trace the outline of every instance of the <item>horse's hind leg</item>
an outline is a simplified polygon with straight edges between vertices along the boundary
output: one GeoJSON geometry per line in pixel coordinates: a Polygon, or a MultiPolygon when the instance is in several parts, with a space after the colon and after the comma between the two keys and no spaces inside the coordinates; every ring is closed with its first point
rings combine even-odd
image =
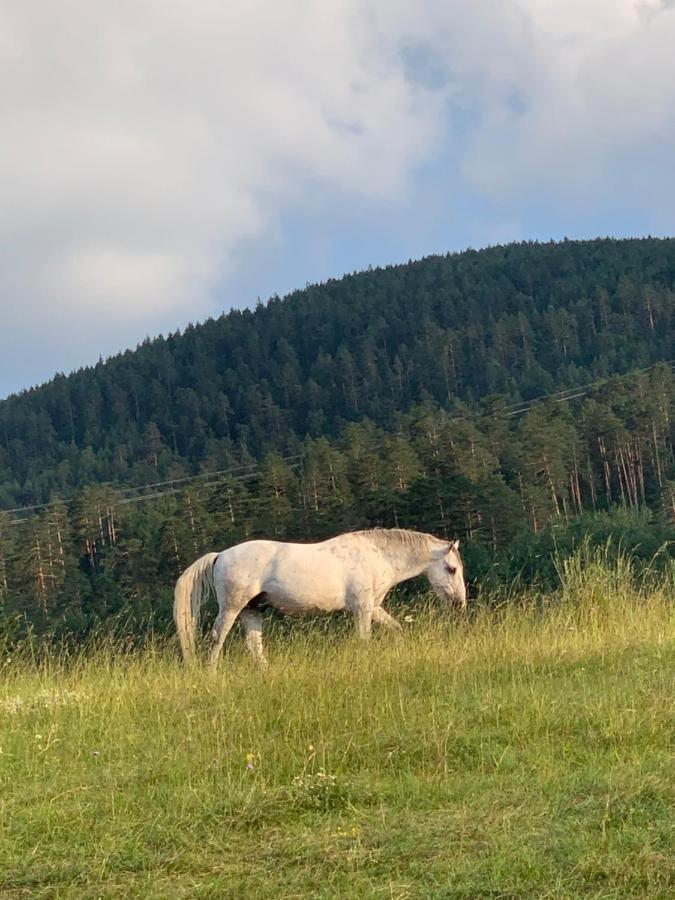
{"type": "Polygon", "coordinates": [[[262,667],[266,668],[268,664],[264,653],[262,639],[262,613],[249,609],[245,609],[240,613],[240,618],[245,630],[245,639],[247,648],[254,658],[262,667]]]}
{"type": "Polygon", "coordinates": [[[240,612],[239,608],[229,608],[219,614],[214,624],[212,632],[212,644],[208,659],[208,663],[210,667],[215,667],[226,637],[240,612]]]}
{"type": "Polygon", "coordinates": [[[226,593],[225,589],[217,585],[216,590],[219,606],[219,613],[214,623],[212,631],[212,644],[208,660],[209,667],[215,667],[219,657],[224,642],[236,619],[245,607],[247,600],[231,593],[226,593]]]}

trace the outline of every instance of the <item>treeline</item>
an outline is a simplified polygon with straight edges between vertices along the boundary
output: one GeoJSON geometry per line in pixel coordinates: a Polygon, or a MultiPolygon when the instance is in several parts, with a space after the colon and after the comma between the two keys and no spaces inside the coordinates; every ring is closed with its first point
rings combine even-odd
{"type": "MultiPolygon", "coordinates": [[[[144,343],[141,347],[0,403],[0,509],[42,503],[100,482],[119,486],[173,479],[262,460],[268,454],[301,454],[319,438],[349,443],[347,424],[367,420],[390,432],[399,417],[422,405],[431,410],[472,408],[495,393],[508,405],[672,358],[673,352],[675,241],[651,239],[522,244],[432,258],[405,265],[365,272],[274,299],[252,311],[237,311],[174,335],[144,343]]],[[[640,453],[626,442],[616,469],[611,447],[592,446],[591,454],[606,454],[606,471],[585,489],[629,505],[646,502],[647,495],[663,488],[665,472],[652,434],[652,449],[640,439],[640,453]],[[640,472],[654,463],[654,486],[642,482],[640,472]]],[[[572,468],[573,482],[562,492],[556,488],[559,473],[546,463],[530,489],[524,463],[522,492],[511,482],[515,463],[503,458],[504,483],[519,496],[533,527],[539,525],[542,490],[560,516],[597,501],[583,495],[588,462],[582,454],[572,468]]],[[[425,455],[415,448],[418,470],[430,472],[425,455]]]]}
{"type": "Polygon", "coordinates": [[[669,365],[659,364],[646,371],[615,378],[570,399],[555,398],[514,407],[503,398],[487,398],[478,411],[456,403],[450,412],[429,402],[397,416],[395,430],[387,430],[366,419],[345,425],[336,439],[306,437],[293,455],[267,454],[261,462],[250,461],[226,471],[152,482],[134,490],[94,484],[83,489],[69,502],[55,501],[39,509],[0,514],[0,598],[6,629],[85,633],[96,623],[124,610],[140,620],[166,623],[170,618],[172,585],[180,571],[202,553],[257,536],[304,540],[319,539],[347,530],[378,525],[413,528],[465,539],[468,570],[475,585],[483,580],[508,582],[520,573],[527,579],[552,577],[550,551],[555,543],[579,539],[589,527],[606,535],[615,533],[647,559],[675,534],[675,377],[669,365]]]}

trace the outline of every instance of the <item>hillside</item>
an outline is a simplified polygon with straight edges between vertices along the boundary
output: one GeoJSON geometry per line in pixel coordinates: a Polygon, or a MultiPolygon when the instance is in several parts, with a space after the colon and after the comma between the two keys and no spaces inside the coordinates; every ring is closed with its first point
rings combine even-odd
{"type": "Polygon", "coordinates": [[[460,401],[472,404],[495,393],[514,403],[673,357],[675,240],[643,239],[513,245],[426,259],[405,265],[369,271],[308,288],[250,311],[236,311],[169,337],[146,342],[139,348],[0,403],[0,508],[44,502],[92,482],[135,484],[261,458],[268,451],[292,451],[305,436],[337,436],[345,422],[367,418],[390,429],[399,413],[425,401],[450,409],[460,401]]]}
{"type": "Polygon", "coordinates": [[[3,402],[0,414],[0,637],[27,631],[85,634],[110,616],[133,615],[136,636],[150,620],[159,628],[170,619],[172,585],[180,571],[200,554],[256,536],[305,541],[371,525],[406,527],[462,538],[472,586],[557,581],[550,551],[572,549],[589,533],[598,541],[619,540],[646,561],[675,541],[675,391],[673,330],[675,241],[645,239],[499,247],[355,275],[198,326],[3,402]]]}

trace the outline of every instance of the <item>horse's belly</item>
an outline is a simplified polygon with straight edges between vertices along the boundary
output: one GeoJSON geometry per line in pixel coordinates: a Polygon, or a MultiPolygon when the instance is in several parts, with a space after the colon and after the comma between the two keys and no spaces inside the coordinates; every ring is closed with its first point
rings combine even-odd
{"type": "Polygon", "coordinates": [[[263,581],[262,588],[268,599],[268,603],[284,613],[295,615],[317,613],[331,613],[345,608],[346,587],[343,566],[336,564],[332,558],[303,546],[296,547],[292,545],[289,549],[279,553],[263,581]]]}
{"type": "Polygon", "coordinates": [[[329,613],[344,609],[344,595],[326,594],[316,592],[306,593],[298,591],[290,592],[271,589],[267,588],[265,592],[268,604],[285,614],[292,615],[308,615],[320,613],[329,613]]]}

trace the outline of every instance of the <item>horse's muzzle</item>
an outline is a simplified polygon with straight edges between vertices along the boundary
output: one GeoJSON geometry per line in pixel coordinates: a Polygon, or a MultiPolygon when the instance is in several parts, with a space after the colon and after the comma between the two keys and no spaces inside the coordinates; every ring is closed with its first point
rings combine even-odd
{"type": "Polygon", "coordinates": [[[453,608],[458,611],[463,611],[467,609],[468,603],[468,598],[465,592],[464,596],[455,594],[450,596],[449,601],[453,608]]]}

